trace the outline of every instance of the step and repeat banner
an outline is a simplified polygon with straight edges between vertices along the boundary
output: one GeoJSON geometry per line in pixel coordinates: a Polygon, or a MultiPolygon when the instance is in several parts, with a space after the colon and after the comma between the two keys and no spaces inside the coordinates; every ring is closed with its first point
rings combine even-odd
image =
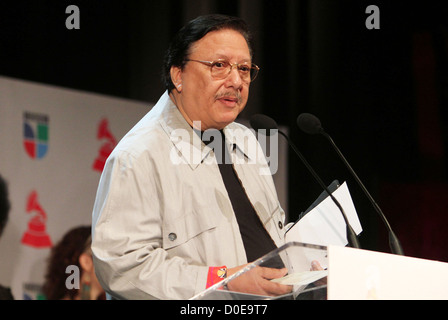
{"type": "Polygon", "coordinates": [[[11,288],[15,299],[43,299],[40,290],[43,280],[51,247],[58,242],[67,231],[74,227],[82,225],[90,225],[93,205],[100,176],[106,159],[118,141],[152,107],[148,104],[104,96],[0,77],[0,173],[8,183],[11,205],[9,220],[0,241],[0,284],[11,288]]]}
{"type": "MultiPolygon", "coordinates": [[[[0,174],[8,182],[10,202],[12,206],[7,224],[0,241],[0,284],[11,288],[15,299],[44,299],[41,290],[51,248],[72,228],[83,225],[91,225],[91,216],[99,179],[107,157],[120,139],[151,109],[152,104],[138,102],[7,78],[0,76],[0,174]]],[[[274,179],[281,204],[287,213],[287,142],[280,138],[276,152],[278,166],[274,179]]],[[[241,121],[248,126],[248,121],[241,121]]]]}

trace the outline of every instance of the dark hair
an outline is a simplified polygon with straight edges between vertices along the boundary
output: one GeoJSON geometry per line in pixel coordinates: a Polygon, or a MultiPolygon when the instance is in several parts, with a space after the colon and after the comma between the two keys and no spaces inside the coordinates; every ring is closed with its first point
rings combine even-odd
{"type": "Polygon", "coordinates": [[[231,29],[240,32],[245,39],[249,47],[251,58],[253,55],[253,50],[252,37],[245,21],[241,18],[216,14],[199,16],[180,29],[173,39],[165,55],[162,75],[162,79],[167,90],[170,91],[175,88],[172,82],[170,72],[172,66],[183,68],[190,53],[190,49],[195,42],[201,39],[209,32],[226,29],[231,29]]]}
{"type": "Polygon", "coordinates": [[[78,267],[81,275],[82,269],[79,262],[79,258],[90,246],[91,226],[80,226],[72,229],[67,232],[60,241],[59,243],[52,248],[48,261],[47,272],[45,276],[45,282],[42,288],[47,300],[60,300],[66,297],[68,297],[73,300],[79,291],[74,289],[68,289],[65,283],[67,278],[66,269],[69,265],[74,265],[78,267]]]}
{"type": "Polygon", "coordinates": [[[10,209],[10,205],[8,187],[6,181],[0,175],[0,236],[1,236],[5,227],[7,223],[10,209]]]}

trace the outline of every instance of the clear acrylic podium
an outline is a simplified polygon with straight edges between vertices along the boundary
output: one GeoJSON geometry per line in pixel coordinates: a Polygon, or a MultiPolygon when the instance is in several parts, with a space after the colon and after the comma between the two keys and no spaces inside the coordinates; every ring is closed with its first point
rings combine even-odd
{"type": "Polygon", "coordinates": [[[319,300],[326,299],[327,293],[326,276],[328,271],[311,271],[311,262],[318,261],[323,268],[327,268],[328,264],[327,247],[294,242],[289,242],[281,247],[272,251],[231,276],[193,297],[192,300],[277,300],[319,300]],[[293,286],[291,293],[281,296],[274,297],[237,292],[230,291],[227,287],[228,283],[257,267],[282,268],[287,268],[288,272],[287,276],[279,280],[272,280],[293,286]]]}

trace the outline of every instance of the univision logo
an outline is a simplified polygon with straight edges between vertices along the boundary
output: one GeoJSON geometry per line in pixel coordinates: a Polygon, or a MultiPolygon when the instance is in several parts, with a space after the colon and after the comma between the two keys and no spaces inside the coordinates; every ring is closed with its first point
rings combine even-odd
{"type": "Polygon", "coordinates": [[[23,118],[24,138],[24,147],[28,155],[33,159],[40,159],[44,157],[47,153],[48,149],[49,131],[49,117],[46,115],[28,112],[24,112],[23,118]]]}

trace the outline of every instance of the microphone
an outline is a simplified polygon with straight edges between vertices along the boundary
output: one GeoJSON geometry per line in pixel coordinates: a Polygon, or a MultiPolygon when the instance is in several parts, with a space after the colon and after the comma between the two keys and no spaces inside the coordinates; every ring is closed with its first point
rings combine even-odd
{"type": "Polygon", "coordinates": [[[327,138],[335,150],[359,185],[373,206],[375,210],[380,216],[387,228],[389,235],[389,245],[392,253],[400,255],[404,255],[402,247],[397,237],[393,231],[389,223],[384,214],[378,205],[368,191],[357,175],[341,152],[332,139],[329,134],[325,132],[323,128],[319,119],[315,116],[311,114],[307,113],[302,113],[297,119],[297,123],[300,129],[306,133],[311,134],[321,134],[327,138]]]}
{"type": "Polygon", "coordinates": [[[271,131],[274,130],[278,131],[281,135],[285,137],[288,143],[304,164],[308,170],[319,184],[326,192],[329,195],[340,211],[344,219],[346,225],[346,229],[347,239],[350,247],[357,248],[361,248],[356,234],[351,226],[343,209],[341,205],[337,199],[333,195],[328,188],[310,165],[291,140],[285,133],[278,129],[277,123],[271,118],[265,115],[261,114],[257,114],[252,116],[250,120],[250,124],[254,130],[258,131],[261,129],[266,131],[266,135],[271,135],[271,131]]]}

